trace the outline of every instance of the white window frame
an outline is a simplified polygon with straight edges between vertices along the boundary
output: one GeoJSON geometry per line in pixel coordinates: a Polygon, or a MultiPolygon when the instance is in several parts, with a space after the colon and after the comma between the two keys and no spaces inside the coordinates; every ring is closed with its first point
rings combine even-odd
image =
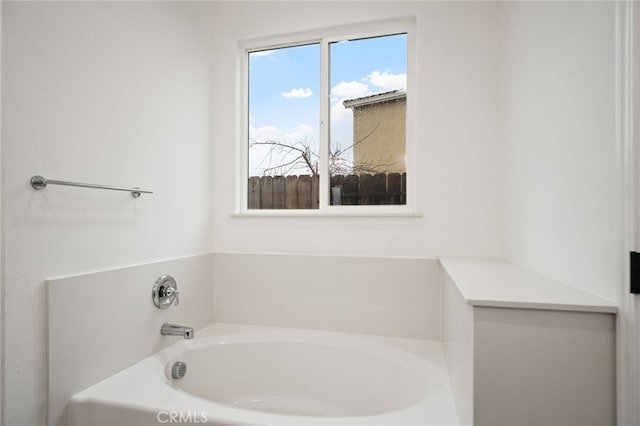
{"type": "Polygon", "coordinates": [[[417,210],[416,189],[416,121],[415,117],[417,92],[415,34],[416,25],[414,17],[363,23],[253,39],[240,42],[238,48],[238,64],[240,84],[238,148],[238,169],[236,209],[232,216],[420,216],[417,210]],[[406,205],[344,205],[334,206],[329,204],[329,186],[330,178],[328,170],[330,92],[329,81],[329,46],[332,42],[407,33],[407,91],[406,124],[406,166],[407,180],[406,205]],[[248,209],[249,117],[248,107],[249,53],[258,51],[306,45],[320,43],[320,73],[320,152],[319,209],[248,209]]]}

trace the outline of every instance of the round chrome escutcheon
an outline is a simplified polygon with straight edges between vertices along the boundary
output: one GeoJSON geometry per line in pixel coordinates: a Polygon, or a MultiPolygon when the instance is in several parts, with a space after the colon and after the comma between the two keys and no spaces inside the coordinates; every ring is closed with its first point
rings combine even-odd
{"type": "Polygon", "coordinates": [[[163,275],[157,279],[152,290],[152,296],[155,306],[161,309],[167,309],[175,300],[175,304],[178,305],[179,301],[178,297],[177,284],[174,278],[169,275],[163,275]]]}

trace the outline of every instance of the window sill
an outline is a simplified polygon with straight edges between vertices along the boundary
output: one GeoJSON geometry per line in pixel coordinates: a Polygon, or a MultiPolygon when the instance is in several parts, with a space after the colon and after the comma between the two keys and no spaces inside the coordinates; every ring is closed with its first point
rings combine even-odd
{"type": "Polygon", "coordinates": [[[420,212],[402,211],[375,211],[367,209],[367,211],[356,211],[352,209],[345,211],[307,210],[283,210],[272,209],[268,210],[249,210],[231,213],[228,215],[233,218],[264,217],[354,217],[399,217],[420,218],[424,215],[420,212]]]}

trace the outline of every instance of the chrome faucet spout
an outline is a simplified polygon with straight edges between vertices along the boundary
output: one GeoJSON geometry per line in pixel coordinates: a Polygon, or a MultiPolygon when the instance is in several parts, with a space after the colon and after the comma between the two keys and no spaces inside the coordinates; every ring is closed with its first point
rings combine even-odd
{"type": "Polygon", "coordinates": [[[195,335],[193,328],[174,324],[164,323],[161,328],[161,335],[182,336],[186,339],[192,339],[195,335]]]}

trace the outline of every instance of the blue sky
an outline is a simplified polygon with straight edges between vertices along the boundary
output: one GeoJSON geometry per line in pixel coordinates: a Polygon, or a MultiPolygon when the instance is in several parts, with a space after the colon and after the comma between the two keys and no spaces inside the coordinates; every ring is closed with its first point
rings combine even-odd
{"type": "MultiPolygon", "coordinates": [[[[253,142],[275,141],[295,145],[303,141],[318,153],[319,147],[320,83],[320,44],[313,44],[252,53],[249,57],[249,134],[253,142]]],[[[406,35],[397,35],[333,43],[330,46],[331,69],[330,74],[331,141],[340,141],[343,148],[351,145],[352,133],[352,112],[343,108],[342,101],[397,89],[406,89],[406,35]]],[[[261,175],[264,168],[287,162],[292,158],[283,153],[269,153],[267,146],[255,146],[250,149],[250,175],[261,175]]],[[[290,174],[308,174],[305,168],[290,170],[290,174]]]]}

